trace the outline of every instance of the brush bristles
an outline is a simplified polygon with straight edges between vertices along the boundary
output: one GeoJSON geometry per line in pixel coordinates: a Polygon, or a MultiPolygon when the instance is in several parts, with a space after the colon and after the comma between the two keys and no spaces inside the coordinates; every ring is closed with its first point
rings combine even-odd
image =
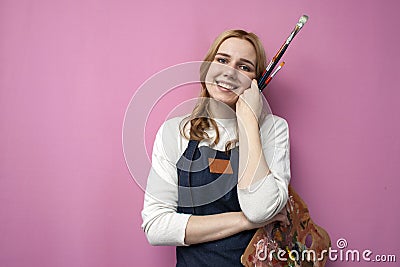
{"type": "Polygon", "coordinates": [[[298,25],[301,27],[303,27],[305,23],[306,23],[309,17],[306,15],[302,15],[304,16],[301,16],[298,22],[298,25]]]}

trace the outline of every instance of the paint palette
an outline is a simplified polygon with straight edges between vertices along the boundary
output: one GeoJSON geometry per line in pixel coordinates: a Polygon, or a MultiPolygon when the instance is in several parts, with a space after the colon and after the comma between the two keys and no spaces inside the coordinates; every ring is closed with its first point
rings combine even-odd
{"type": "Polygon", "coordinates": [[[289,199],[286,206],[288,217],[290,224],[287,226],[283,226],[278,222],[270,224],[257,230],[241,258],[242,264],[247,267],[316,267],[323,267],[327,260],[328,252],[331,242],[329,235],[325,230],[314,223],[309,214],[308,207],[291,186],[289,184],[289,199]]]}

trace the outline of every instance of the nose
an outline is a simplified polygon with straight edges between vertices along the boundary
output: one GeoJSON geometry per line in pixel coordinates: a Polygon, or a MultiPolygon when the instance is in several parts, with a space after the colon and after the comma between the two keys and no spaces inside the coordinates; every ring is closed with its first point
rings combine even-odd
{"type": "Polygon", "coordinates": [[[230,65],[226,65],[224,69],[223,76],[234,80],[235,79],[237,78],[237,71],[234,67],[230,65]]]}

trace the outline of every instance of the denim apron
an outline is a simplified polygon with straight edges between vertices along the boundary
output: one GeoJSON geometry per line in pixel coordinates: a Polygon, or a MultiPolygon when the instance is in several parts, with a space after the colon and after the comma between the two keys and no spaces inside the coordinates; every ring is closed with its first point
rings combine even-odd
{"type": "MultiPolygon", "coordinates": [[[[237,194],[238,158],[238,146],[228,152],[215,150],[207,146],[203,146],[199,147],[199,141],[190,140],[185,151],[177,163],[178,179],[179,188],[178,193],[178,212],[183,213],[197,215],[208,215],[226,212],[234,212],[241,211],[237,194]],[[210,169],[211,164],[210,159],[222,160],[222,162],[229,162],[231,167],[228,173],[218,173],[210,169]]],[[[201,266],[211,266],[226,267],[235,266],[242,267],[240,258],[257,229],[244,231],[226,238],[209,242],[187,246],[180,246],[176,247],[177,267],[188,266],[192,267],[201,266]]]]}

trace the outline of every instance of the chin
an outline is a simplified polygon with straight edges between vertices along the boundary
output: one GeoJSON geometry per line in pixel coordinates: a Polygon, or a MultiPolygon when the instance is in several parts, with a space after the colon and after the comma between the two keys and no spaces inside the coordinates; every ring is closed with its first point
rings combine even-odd
{"type": "Polygon", "coordinates": [[[217,101],[222,103],[219,104],[224,104],[228,106],[233,107],[236,105],[237,99],[236,97],[235,99],[229,98],[229,99],[221,97],[214,97],[212,98],[216,100],[217,101]]]}
{"type": "Polygon", "coordinates": [[[231,107],[234,107],[238,99],[238,96],[236,92],[228,90],[221,90],[217,85],[216,87],[215,85],[210,88],[209,86],[207,89],[210,96],[212,98],[219,102],[221,102],[231,107]]]}

